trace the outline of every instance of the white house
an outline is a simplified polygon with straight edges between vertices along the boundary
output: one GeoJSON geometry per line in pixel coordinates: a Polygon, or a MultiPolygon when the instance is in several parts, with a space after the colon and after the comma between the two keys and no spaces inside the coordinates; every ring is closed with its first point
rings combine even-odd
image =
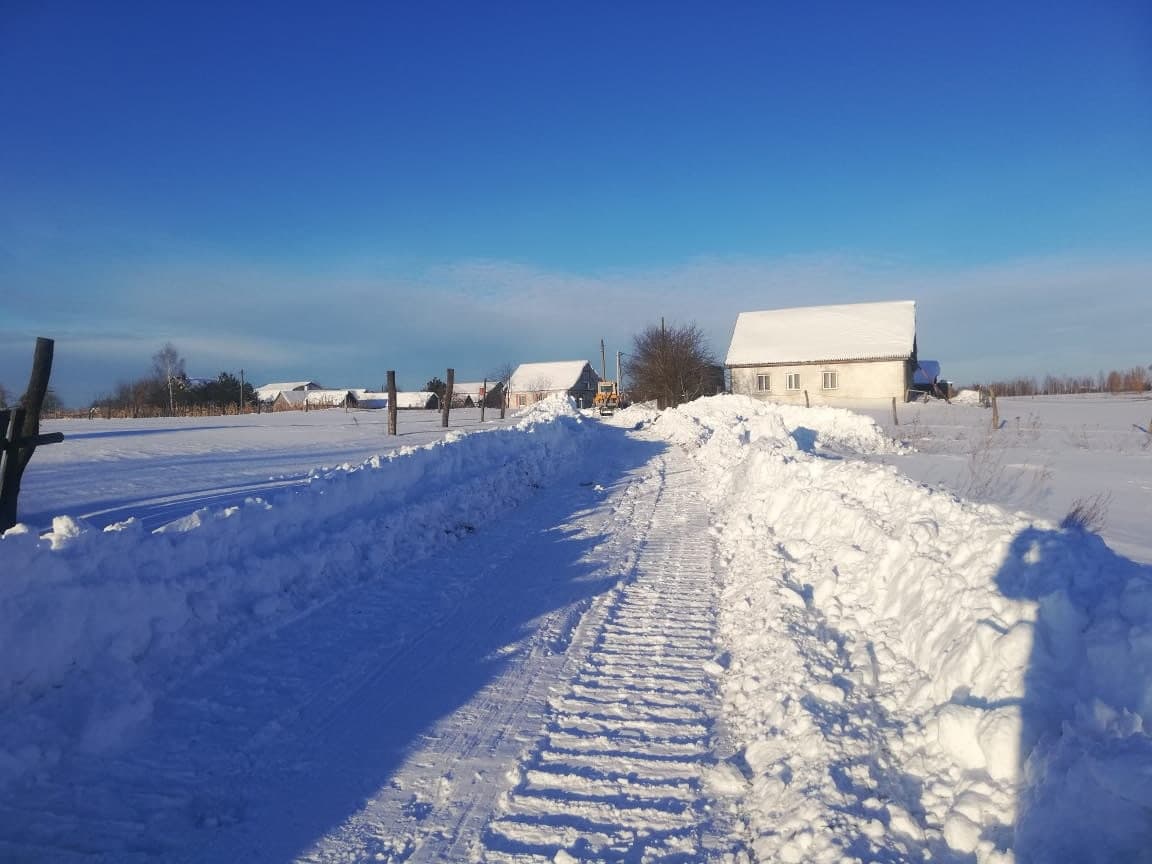
{"type": "Polygon", "coordinates": [[[600,378],[588,361],[560,361],[554,362],[521,364],[513,374],[508,384],[509,404],[513,409],[525,407],[555,393],[567,393],[575,399],[580,407],[591,407],[600,378]]]}
{"type": "Polygon", "coordinates": [[[294,382],[269,383],[254,389],[256,400],[262,402],[274,402],[280,392],[303,392],[323,389],[318,383],[311,381],[300,381],[294,382]]]}
{"type": "Polygon", "coordinates": [[[915,301],[893,301],[781,309],[739,313],[724,366],[730,370],[732,392],[781,402],[818,403],[845,400],[907,398],[916,361],[915,301]]]}

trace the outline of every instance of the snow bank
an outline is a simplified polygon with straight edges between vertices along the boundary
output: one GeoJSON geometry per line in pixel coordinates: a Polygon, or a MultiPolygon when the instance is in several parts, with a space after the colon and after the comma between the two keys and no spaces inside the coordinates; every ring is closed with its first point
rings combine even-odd
{"type": "Polygon", "coordinates": [[[0,539],[0,774],[0,785],[74,750],[99,752],[123,743],[149,717],[154,698],[171,678],[238,646],[256,630],[269,628],[364,580],[387,578],[390,570],[429,554],[530,495],[533,488],[587,460],[589,425],[565,397],[554,397],[537,404],[513,427],[468,434],[451,433],[441,442],[373,458],[359,465],[313,472],[306,487],[216,511],[204,509],[149,534],[133,519],[98,532],[65,515],[55,518],[52,531],[42,537],[19,525],[0,539]]]}
{"type": "Polygon", "coordinates": [[[1152,744],[1146,732],[1152,719],[1152,570],[1115,556],[1097,537],[962,500],[915,484],[888,467],[828,456],[888,447],[870,421],[830,409],[784,408],[719,396],[664,413],[651,428],[694,452],[711,481],[726,571],[720,629],[732,657],[724,680],[725,713],[739,755],[716,773],[718,795],[742,776],[739,808],[753,832],[752,852],[761,860],[1124,861],[1152,861],[1152,744]]]}

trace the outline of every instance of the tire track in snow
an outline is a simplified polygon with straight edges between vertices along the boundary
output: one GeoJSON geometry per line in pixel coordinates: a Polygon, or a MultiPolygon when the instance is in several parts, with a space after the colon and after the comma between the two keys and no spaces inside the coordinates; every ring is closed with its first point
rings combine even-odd
{"type": "Polygon", "coordinates": [[[713,763],[713,725],[717,698],[714,682],[706,670],[714,653],[716,589],[708,512],[691,472],[667,472],[667,484],[640,556],[634,578],[623,587],[579,669],[551,705],[551,714],[543,736],[521,762],[518,781],[484,831],[484,860],[495,862],[606,860],[685,861],[705,858],[711,806],[704,791],[704,773],[713,763]]]}

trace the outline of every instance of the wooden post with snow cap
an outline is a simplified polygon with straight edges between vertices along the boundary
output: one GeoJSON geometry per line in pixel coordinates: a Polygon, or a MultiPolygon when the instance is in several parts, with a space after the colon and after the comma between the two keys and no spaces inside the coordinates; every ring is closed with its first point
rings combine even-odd
{"type": "Polygon", "coordinates": [[[447,368],[446,385],[441,407],[442,415],[442,428],[448,428],[449,424],[449,415],[451,403],[453,395],[454,377],[454,368],[447,368]]]}
{"type": "Polygon", "coordinates": [[[897,401],[895,395],[892,398],[892,412],[893,422],[895,426],[899,426],[899,422],[897,412],[897,401]]]}
{"type": "Polygon", "coordinates": [[[387,370],[387,377],[388,409],[388,435],[393,436],[397,435],[397,398],[395,374],[395,370],[387,370]]]}

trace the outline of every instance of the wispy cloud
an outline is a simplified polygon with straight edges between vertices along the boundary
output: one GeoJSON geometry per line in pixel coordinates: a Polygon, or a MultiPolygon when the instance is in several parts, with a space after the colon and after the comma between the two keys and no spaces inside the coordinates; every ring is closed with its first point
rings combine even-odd
{"type": "Polygon", "coordinates": [[[257,378],[310,377],[351,387],[379,383],[385,369],[394,369],[413,387],[452,364],[466,377],[480,377],[504,361],[598,358],[601,337],[613,351],[627,351],[634,333],[661,320],[699,323],[722,358],[737,314],[745,310],[891,299],[917,299],[921,354],[944,361],[946,374],[963,381],[1003,375],[1085,371],[1149,361],[1145,323],[1152,318],[1152,258],[1038,258],[970,268],[933,267],[897,259],[829,255],[766,260],[701,258],[663,269],[572,273],[508,261],[470,260],[398,271],[390,262],[366,259],[336,268],[294,274],[251,262],[217,262],[184,268],[154,267],[94,277],[94,292],[53,308],[27,303],[0,317],[0,379],[10,386],[34,335],[55,335],[61,364],[55,380],[68,401],[83,402],[118,378],[146,372],[151,354],[167,340],[176,343],[198,375],[244,366],[257,378]]]}

